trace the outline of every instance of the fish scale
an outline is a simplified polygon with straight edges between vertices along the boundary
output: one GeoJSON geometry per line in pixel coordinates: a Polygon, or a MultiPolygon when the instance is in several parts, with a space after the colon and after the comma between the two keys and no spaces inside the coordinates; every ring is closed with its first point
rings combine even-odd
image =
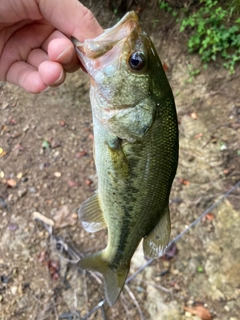
{"type": "Polygon", "coordinates": [[[144,254],[151,258],[157,258],[163,253],[168,243],[170,234],[170,217],[168,204],[171,187],[177,169],[178,157],[178,129],[175,105],[171,89],[154,46],[150,39],[138,24],[137,16],[133,11],[124,16],[118,24],[112,28],[107,30],[97,38],[88,40],[83,43],[73,40],[80,60],[91,77],[91,85],[90,96],[93,118],[95,161],[98,178],[98,189],[94,195],[83,203],[79,211],[79,217],[87,231],[95,232],[107,226],[108,233],[108,242],[106,248],[83,258],[78,264],[82,268],[100,272],[104,278],[106,299],[111,307],[115,303],[123,287],[129,271],[131,259],[139,243],[143,238],[143,246],[144,254]]]}

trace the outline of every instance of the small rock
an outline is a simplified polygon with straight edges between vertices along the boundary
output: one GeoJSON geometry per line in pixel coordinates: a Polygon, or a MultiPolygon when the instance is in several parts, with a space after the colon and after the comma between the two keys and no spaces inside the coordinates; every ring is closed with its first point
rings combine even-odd
{"type": "Polygon", "coordinates": [[[14,231],[18,229],[18,225],[14,223],[10,223],[8,226],[8,227],[10,231],[14,231]]]}
{"type": "Polygon", "coordinates": [[[3,283],[8,283],[9,281],[9,277],[5,276],[7,275],[3,275],[0,277],[0,281],[3,283]]]}
{"type": "Polygon", "coordinates": [[[56,177],[61,177],[61,173],[59,172],[55,172],[54,175],[56,177]]]}
{"type": "Polygon", "coordinates": [[[225,305],[224,308],[225,311],[228,312],[230,311],[230,309],[228,305],[225,305]]]}
{"type": "Polygon", "coordinates": [[[17,178],[20,179],[22,178],[23,174],[22,172],[21,172],[17,174],[17,178]]]}
{"type": "Polygon", "coordinates": [[[27,124],[23,129],[24,133],[25,132],[29,130],[29,126],[27,124]]]}
{"type": "Polygon", "coordinates": [[[7,208],[7,203],[4,198],[0,197],[0,207],[5,208],[7,208]]]}
{"type": "Polygon", "coordinates": [[[72,216],[72,218],[77,220],[78,218],[78,214],[77,213],[73,213],[72,216]]]}
{"type": "Polygon", "coordinates": [[[37,190],[33,187],[30,187],[29,190],[30,193],[35,193],[36,191],[37,190]]]}
{"type": "Polygon", "coordinates": [[[22,189],[18,190],[18,195],[19,197],[23,197],[27,192],[27,190],[25,189],[22,189]]]}
{"type": "Polygon", "coordinates": [[[60,153],[59,151],[55,151],[53,154],[54,159],[55,158],[59,157],[60,153]]]}
{"type": "Polygon", "coordinates": [[[189,312],[187,311],[186,310],[185,315],[187,318],[191,318],[192,316],[193,315],[189,312]]]}
{"type": "Polygon", "coordinates": [[[2,110],[6,109],[9,105],[9,103],[5,101],[4,100],[1,104],[2,106],[2,110]]]}
{"type": "Polygon", "coordinates": [[[16,295],[17,291],[17,286],[12,286],[10,289],[10,290],[12,294],[12,295],[16,295]]]}

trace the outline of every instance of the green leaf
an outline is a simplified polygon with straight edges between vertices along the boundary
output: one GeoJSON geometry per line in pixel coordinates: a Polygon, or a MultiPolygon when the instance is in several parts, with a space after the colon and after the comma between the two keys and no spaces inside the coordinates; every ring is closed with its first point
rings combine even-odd
{"type": "Polygon", "coordinates": [[[201,273],[204,271],[203,267],[201,266],[200,265],[197,269],[198,272],[201,273]]]}
{"type": "Polygon", "coordinates": [[[50,145],[48,141],[47,140],[43,140],[42,147],[42,148],[49,149],[50,147],[50,145]]]}

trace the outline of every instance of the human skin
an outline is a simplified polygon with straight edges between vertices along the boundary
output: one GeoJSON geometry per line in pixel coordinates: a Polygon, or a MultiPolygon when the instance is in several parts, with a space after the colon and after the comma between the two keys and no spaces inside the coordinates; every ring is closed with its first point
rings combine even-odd
{"type": "Polygon", "coordinates": [[[74,72],[81,66],[75,52],[74,47],[69,38],[73,37],[83,42],[86,38],[93,38],[101,34],[103,30],[93,15],[92,12],[76,0],[0,0],[0,81],[6,81],[19,86],[32,93],[38,93],[44,91],[50,86],[57,86],[65,81],[66,72],[74,72]]]}

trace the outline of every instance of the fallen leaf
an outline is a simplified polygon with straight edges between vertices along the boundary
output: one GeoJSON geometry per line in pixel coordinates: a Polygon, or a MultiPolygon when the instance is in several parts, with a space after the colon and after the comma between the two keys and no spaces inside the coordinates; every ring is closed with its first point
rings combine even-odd
{"type": "Polygon", "coordinates": [[[229,174],[229,169],[224,169],[223,172],[225,175],[229,174]]]}
{"type": "Polygon", "coordinates": [[[166,250],[164,255],[161,258],[164,260],[169,260],[173,258],[177,253],[178,252],[176,244],[173,242],[166,250]]]}
{"type": "Polygon", "coordinates": [[[7,185],[10,187],[15,187],[16,185],[16,181],[13,179],[10,179],[6,180],[7,185]]]}
{"type": "Polygon", "coordinates": [[[18,133],[16,133],[12,135],[10,135],[12,139],[13,138],[14,139],[22,135],[21,134],[20,132],[18,133]]]}
{"type": "Polygon", "coordinates": [[[190,185],[190,181],[187,180],[182,178],[179,178],[178,180],[180,184],[185,185],[185,186],[190,185]]]}
{"type": "Polygon", "coordinates": [[[204,135],[201,133],[197,134],[193,137],[197,139],[202,137],[204,135]]]}
{"type": "Polygon", "coordinates": [[[76,155],[77,158],[79,158],[87,155],[87,151],[85,150],[78,152],[76,155]]]}
{"type": "Polygon", "coordinates": [[[59,273],[58,273],[60,269],[60,265],[59,261],[53,260],[49,259],[51,260],[49,260],[47,265],[52,279],[57,280],[59,277],[59,273]]]}
{"type": "Polygon", "coordinates": [[[85,184],[89,186],[94,182],[92,180],[88,178],[88,179],[85,180],[85,184]]]}
{"type": "Polygon", "coordinates": [[[49,149],[50,147],[50,145],[48,141],[47,140],[43,140],[42,144],[42,148],[49,149]]]}
{"type": "Polygon", "coordinates": [[[57,280],[59,277],[60,264],[59,261],[50,259],[49,260],[48,255],[46,251],[41,251],[41,252],[38,257],[38,261],[42,263],[48,268],[50,275],[52,279],[57,280]]]}
{"type": "Polygon", "coordinates": [[[162,65],[165,72],[168,71],[169,68],[165,62],[163,62],[162,65]]]}
{"type": "Polygon", "coordinates": [[[6,155],[6,151],[2,150],[4,149],[0,147],[0,157],[4,157],[2,156],[6,155]]]}
{"type": "Polygon", "coordinates": [[[66,122],[62,120],[60,122],[60,126],[64,127],[66,124],[66,122]]]}
{"type": "Polygon", "coordinates": [[[216,143],[218,140],[216,137],[212,136],[211,135],[211,139],[210,139],[212,143],[216,143]]]}
{"type": "Polygon", "coordinates": [[[190,312],[190,313],[198,316],[203,320],[211,320],[212,318],[211,314],[210,313],[204,306],[200,305],[198,306],[197,306],[193,308],[189,308],[184,306],[184,310],[190,312]]]}
{"type": "Polygon", "coordinates": [[[68,206],[64,205],[56,212],[53,218],[55,222],[55,226],[58,228],[63,228],[67,226],[71,226],[75,225],[76,221],[77,221],[73,215],[71,214],[69,209],[68,206]]]}
{"type": "Polygon", "coordinates": [[[67,183],[69,187],[74,187],[78,186],[78,183],[76,181],[72,180],[68,180],[67,183]]]}
{"type": "Polygon", "coordinates": [[[53,141],[51,144],[51,148],[54,149],[60,147],[61,147],[61,143],[56,141],[53,141]]]}
{"type": "Polygon", "coordinates": [[[94,138],[93,134],[90,134],[88,138],[91,140],[95,139],[94,138]]]}
{"type": "Polygon", "coordinates": [[[38,257],[38,261],[42,263],[47,261],[48,256],[46,251],[41,251],[41,252],[38,257]]]}
{"type": "Polygon", "coordinates": [[[208,213],[207,215],[206,213],[206,218],[211,221],[215,218],[214,214],[210,213],[208,213]]]}
{"type": "Polygon", "coordinates": [[[213,215],[215,214],[209,213],[207,214],[202,218],[202,222],[205,222],[207,220],[211,221],[214,220],[215,216],[213,215]]]}
{"type": "Polygon", "coordinates": [[[16,144],[13,148],[14,151],[23,151],[24,149],[20,144],[16,144]]]}
{"type": "Polygon", "coordinates": [[[14,125],[18,124],[17,123],[16,119],[12,118],[9,118],[9,124],[14,125]]]}
{"type": "Polygon", "coordinates": [[[175,290],[179,291],[181,288],[177,283],[173,283],[175,284],[173,286],[175,290]]]}

